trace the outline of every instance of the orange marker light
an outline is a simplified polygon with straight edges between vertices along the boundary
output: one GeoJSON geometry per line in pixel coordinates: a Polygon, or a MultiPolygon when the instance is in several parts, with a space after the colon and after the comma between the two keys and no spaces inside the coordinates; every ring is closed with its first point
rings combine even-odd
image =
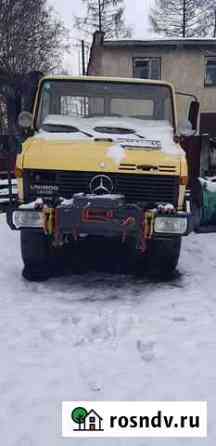
{"type": "Polygon", "coordinates": [[[18,178],[22,178],[23,176],[23,170],[17,167],[15,169],[15,176],[18,178]]]}
{"type": "Polygon", "coordinates": [[[181,177],[180,178],[180,185],[182,185],[187,186],[188,184],[188,176],[183,176],[181,177]]]}

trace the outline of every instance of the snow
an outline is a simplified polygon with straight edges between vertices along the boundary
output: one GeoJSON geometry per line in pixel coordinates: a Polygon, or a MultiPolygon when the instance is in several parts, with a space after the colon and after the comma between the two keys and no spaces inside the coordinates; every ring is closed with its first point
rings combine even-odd
{"type": "MultiPolygon", "coordinates": [[[[140,145],[144,151],[148,140],[148,147],[154,147],[154,149],[160,149],[163,153],[185,158],[185,155],[179,144],[175,143],[173,137],[173,128],[168,121],[158,121],[144,120],[131,117],[110,117],[88,118],[58,115],[49,115],[44,119],[44,124],[63,125],[73,126],[80,130],[80,132],[64,133],[52,133],[42,130],[41,130],[35,135],[33,139],[41,139],[47,141],[63,141],[67,143],[78,140],[110,139],[117,144],[122,144],[127,148],[127,142],[129,142],[128,147],[133,147],[135,143],[138,145],[138,140],[140,140],[140,145]],[[134,130],[134,134],[124,135],[126,134],[117,134],[103,133],[95,131],[95,127],[115,127],[134,130]],[[92,138],[84,134],[85,133],[92,135],[92,138]]],[[[116,152],[120,153],[118,145],[116,152]]]]}
{"type": "Polygon", "coordinates": [[[208,178],[199,178],[200,183],[201,183],[206,190],[210,192],[216,192],[216,178],[214,177],[210,178],[206,177],[208,178]]]}
{"type": "MultiPolygon", "coordinates": [[[[3,186],[8,186],[8,180],[6,179],[1,179],[0,181],[0,185],[3,186]]],[[[16,179],[12,179],[12,184],[15,185],[16,185],[16,181],[17,183],[16,179]]]]}
{"type": "Polygon", "coordinates": [[[42,208],[44,204],[43,199],[41,198],[37,198],[35,201],[28,203],[23,204],[19,206],[19,209],[33,209],[42,208]]]}
{"type": "Polygon", "coordinates": [[[107,151],[107,157],[112,159],[117,165],[121,163],[125,157],[126,157],[124,148],[119,144],[117,144],[115,145],[110,147],[107,151]]]}
{"type": "MultiPolygon", "coordinates": [[[[163,42],[170,41],[182,41],[180,42],[189,41],[194,41],[194,40],[202,42],[203,41],[216,41],[216,39],[215,38],[207,37],[184,37],[184,38],[176,36],[177,37],[165,37],[161,35],[159,39],[158,38],[158,34],[157,36],[145,37],[145,39],[143,39],[143,42],[152,42],[157,41],[159,40],[163,42]]],[[[112,38],[112,40],[106,39],[105,42],[113,42],[118,41],[120,40],[118,39],[116,39],[112,38]]],[[[122,42],[123,40],[127,41],[131,41],[131,39],[126,38],[122,38],[120,39],[122,42]]]]}
{"type": "Polygon", "coordinates": [[[60,200],[61,206],[68,207],[68,206],[72,206],[74,204],[74,200],[73,198],[71,199],[66,199],[62,197],[61,199],[60,197],[60,200]]]}
{"type": "MultiPolygon", "coordinates": [[[[0,196],[6,194],[8,194],[8,180],[5,179],[5,180],[0,179],[0,196]]],[[[17,182],[14,178],[12,181],[12,189],[15,194],[17,191],[17,182]]]]}
{"type": "Polygon", "coordinates": [[[168,203],[166,204],[162,204],[164,203],[160,204],[157,207],[158,210],[162,212],[169,212],[167,213],[174,211],[175,211],[175,209],[173,205],[173,204],[168,203]]]}
{"type": "Polygon", "coordinates": [[[124,275],[95,272],[56,278],[41,284],[26,282],[20,275],[22,265],[19,248],[19,233],[11,231],[5,223],[5,217],[0,215],[1,258],[0,263],[0,342],[1,360],[0,383],[1,405],[0,414],[1,444],[5,446],[62,446],[68,444],[80,446],[216,446],[215,408],[216,404],[216,379],[215,368],[216,346],[216,307],[215,280],[216,258],[215,249],[216,235],[192,235],[185,238],[177,277],[169,282],[153,282],[144,277],[139,279],[124,275]],[[69,442],[62,439],[57,428],[57,412],[63,400],[209,400],[209,439],[139,439],[77,440],[69,442]]]}

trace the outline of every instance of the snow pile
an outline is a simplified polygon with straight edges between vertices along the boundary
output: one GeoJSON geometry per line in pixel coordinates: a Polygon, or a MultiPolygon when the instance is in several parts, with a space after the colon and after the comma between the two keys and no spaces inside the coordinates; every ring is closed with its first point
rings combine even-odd
{"type": "Polygon", "coordinates": [[[74,198],[68,199],[66,199],[62,197],[60,197],[60,202],[61,206],[65,207],[72,206],[74,203],[74,198]]]}
{"type": "MultiPolygon", "coordinates": [[[[44,122],[45,124],[70,126],[77,128],[78,132],[64,133],[52,133],[42,130],[39,131],[34,137],[34,139],[42,139],[48,141],[58,141],[62,140],[69,143],[72,141],[81,140],[111,140],[117,144],[123,144],[125,148],[135,146],[134,151],[140,142],[139,147],[146,148],[157,149],[159,148],[164,153],[182,157],[185,157],[184,152],[178,144],[173,140],[173,128],[168,121],[151,121],[139,119],[131,117],[117,117],[92,118],[74,117],[58,115],[48,115],[44,122]],[[131,134],[119,133],[118,134],[107,132],[102,133],[95,130],[98,127],[116,128],[124,130],[128,129],[135,132],[131,134]]],[[[115,152],[119,151],[119,145],[115,152]]]]}
{"type": "Polygon", "coordinates": [[[162,212],[167,213],[171,213],[175,211],[175,206],[174,208],[173,204],[168,203],[164,204],[165,203],[159,203],[157,207],[158,211],[164,213],[162,212]]]}
{"type": "Polygon", "coordinates": [[[118,144],[111,146],[107,151],[107,157],[112,159],[117,165],[122,162],[125,157],[126,157],[124,148],[119,144],[118,144]]]}
{"type": "Polygon", "coordinates": [[[199,178],[199,180],[201,184],[207,191],[212,192],[216,192],[216,177],[209,177],[204,178],[199,178]]]}
{"type": "Polygon", "coordinates": [[[30,209],[28,210],[32,209],[43,208],[44,203],[42,198],[37,198],[35,201],[28,203],[23,204],[19,206],[19,209],[30,209]]]}

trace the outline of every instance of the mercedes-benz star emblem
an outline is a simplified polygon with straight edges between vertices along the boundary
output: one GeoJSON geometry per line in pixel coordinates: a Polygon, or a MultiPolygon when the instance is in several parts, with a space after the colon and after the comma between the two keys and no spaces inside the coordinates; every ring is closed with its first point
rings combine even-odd
{"type": "Polygon", "coordinates": [[[114,188],[112,180],[108,176],[104,175],[98,175],[94,177],[93,177],[89,185],[90,192],[93,194],[102,195],[107,194],[111,194],[114,188]]]}

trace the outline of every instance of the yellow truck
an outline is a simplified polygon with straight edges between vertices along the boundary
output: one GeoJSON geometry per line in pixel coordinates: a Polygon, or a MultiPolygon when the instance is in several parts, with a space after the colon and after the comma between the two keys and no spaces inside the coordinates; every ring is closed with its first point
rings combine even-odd
{"type": "MultiPolygon", "coordinates": [[[[146,265],[150,271],[168,274],[176,269],[180,253],[182,236],[187,235],[191,230],[193,225],[191,215],[191,199],[188,189],[188,168],[185,151],[181,148],[177,121],[176,96],[173,86],[169,83],[163,81],[111,78],[54,76],[47,76],[40,80],[35,99],[33,113],[22,111],[19,116],[18,123],[25,141],[17,156],[16,173],[18,188],[18,202],[12,205],[8,211],[8,222],[11,228],[21,231],[21,249],[24,266],[24,276],[30,280],[44,280],[52,275],[52,267],[59,250],[70,249],[71,259],[80,242],[85,243],[85,239],[111,238],[124,244],[129,241],[135,263],[145,271],[146,265]]],[[[197,128],[198,104],[196,100],[192,100],[183,133],[189,137],[195,133],[197,128]]]]}

